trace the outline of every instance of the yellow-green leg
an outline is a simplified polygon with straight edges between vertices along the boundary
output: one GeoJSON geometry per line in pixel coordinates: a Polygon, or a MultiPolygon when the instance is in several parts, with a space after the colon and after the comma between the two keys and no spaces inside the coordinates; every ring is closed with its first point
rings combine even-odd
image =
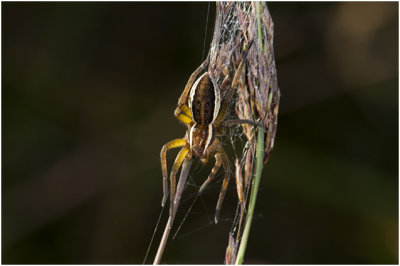
{"type": "Polygon", "coordinates": [[[186,145],[186,141],[183,139],[176,139],[167,143],[162,147],[160,155],[161,159],[162,172],[163,178],[163,193],[162,206],[164,206],[166,202],[168,191],[168,176],[167,167],[166,154],[168,150],[175,148],[182,147],[186,145]]]}
{"type": "Polygon", "coordinates": [[[183,106],[178,106],[176,109],[174,114],[177,119],[182,122],[186,124],[186,125],[190,125],[192,122],[192,117],[190,109],[186,104],[181,105],[183,106]]]}
{"type": "Polygon", "coordinates": [[[173,202],[174,202],[176,187],[176,175],[178,171],[181,166],[183,161],[186,157],[188,155],[189,149],[188,147],[185,147],[181,149],[181,150],[178,154],[171,170],[170,177],[170,215],[172,215],[174,206],[173,202]]]}

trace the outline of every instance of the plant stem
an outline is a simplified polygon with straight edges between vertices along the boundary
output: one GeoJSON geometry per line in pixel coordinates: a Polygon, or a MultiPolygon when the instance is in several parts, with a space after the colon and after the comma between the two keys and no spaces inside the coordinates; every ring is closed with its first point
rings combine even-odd
{"type": "Polygon", "coordinates": [[[258,133],[256,153],[256,158],[255,175],[253,181],[248,210],[248,213],[246,219],[245,226],[239,248],[235,264],[243,264],[244,255],[247,245],[251,224],[253,217],[259,185],[261,179],[261,175],[263,167],[264,147],[264,127],[258,127],[258,133]]]}
{"type": "MultiPolygon", "coordinates": [[[[245,226],[239,248],[236,259],[235,264],[243,264],[244,254],[246,250],[252,220],[256,202],[257,195],[263,167],[264,151],[264,126],[258,126],[258,134],[256,152],[256,156],[255,177],[254,175],[248,210],[246,218],[245,226]]],[[[261,20],[260,16],[262,7],[260,2],[255,3],[256,7],[257,17],[257,30],[259,46],[262,52],[264,50],[263,47],[261,25],[261,20]]]]}
{"type": "Polygon", "coordinates": [[[173,210],[172,214],[169,218],[164,231],[156,256],[154,260],[153,265],[159,265],[161,260],[168,238],[171,230],[175,217],[180,201],[182,193],[185,187],[190,168],[191,165],[193,160],[191,158],[189,161],[185,160],[184,161],[181,172],[175,196],[173,210]]]}
{"type": "Polygon", "coordinates": [[[264,52],[262,40],[261,21],[260,15],[261,11],[261,3],[259,2],[256,3],[257,19],[257,30],[259,46],[262,52],[263,50],[264,52]]]}

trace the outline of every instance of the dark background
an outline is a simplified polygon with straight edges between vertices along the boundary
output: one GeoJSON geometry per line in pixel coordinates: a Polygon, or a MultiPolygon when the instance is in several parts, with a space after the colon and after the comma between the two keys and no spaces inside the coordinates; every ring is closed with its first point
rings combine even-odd
{"type": "MultiPolygon", "coordinates": [[[[3,3],[2,13],[2,263],[114,263],[142,264],[161,209],[162,183],[159,153],[163,144],[172,139],[183,136],[185,128],[172,116],[177,100],[190,74],[201,63],[208,3],[3,3]]],[[[299,264],[303,263],[366,264],[398,263],[398,4],[394,2],[378,3],[341,3],[270,3],[269,8],[275,23],[275,53],[281,97],[281,106],[274,152],[265,168],[246,255],[246,263],[299,264]]],[[[219,188],[217,183],[196,204],[175,239],[168,242],[162,263],[223,263],[236,200],[232,182],[222,210],[222,221],[218,225],[210,224],[219,188]]],[[[165,211],[147,262],[152,262],[166,219],[165,211]]],[[[211,167],[198,164],[192,175],[200,183],[211,167]]],[[[211,4],[207,43],[207,48],[212,34],[215,4],[211,4]]],[[[189,203],[180,208],[180,215],[186,213],[189,203]]],[[[169,166],[176,152],[169,153],[169,166]]],[[[193,195],[185,194],[189,202],[193,195]]]]}

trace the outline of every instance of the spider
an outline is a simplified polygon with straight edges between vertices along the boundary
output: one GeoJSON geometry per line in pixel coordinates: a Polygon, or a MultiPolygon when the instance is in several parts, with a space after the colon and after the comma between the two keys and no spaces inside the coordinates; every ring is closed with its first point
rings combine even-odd
{"type": "MultiPolygon", "coordinates": [[[[215,217],[215,223],[218,223],[219,213],[223,202],[230,178],[230,170],[228,157],[222,146],[218,136],[222,134],[222,126],[229,107],[229,103],[233,94],[233,90],[236,86],[240,75],[243,69],[243,63],[251,46],[252,41],[248,46],[236,72],[235,73],[232,82],[229,73],[221,84],[221,88],[218,87],[213,76],[213,71],[204,72],[199,78],[197,78],[208,63],[209,57],[192,73],[178,101],[178,105],[174,113],[175,117],[187,126],[185,137],[172,140],[163,146],[160,153],[163,179],[163,192],[162,207],[166,203],[168,192],[168,174],[167,169],[166,154],[168,150],[182,147],[175,160],[170,173],[170,216],[174,207],[173,204],[176,192],[176,175],[184,160],[189,160],[193,157],[198,157],[205,165],[208,161],[210,156],[214,155],[215,159],[215,164],[208,177],[200,187],[198,194],[202,193],[209,183],[213,180],[222,164],[224,171],[224,176],[216,208],[215,217]],[[220,90],[230,87],[222,101],[221,99],[220,90]]],[[[243,119],[243,123],[249,123],[249,121],[243,119]]]]}

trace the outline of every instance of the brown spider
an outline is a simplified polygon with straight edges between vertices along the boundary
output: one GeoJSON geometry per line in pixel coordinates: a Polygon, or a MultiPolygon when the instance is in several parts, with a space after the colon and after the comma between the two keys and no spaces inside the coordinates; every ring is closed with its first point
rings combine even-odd
{"type": "MultiPolygon", "coordinates": [[[[218,223],[219,214],[228,185],[230,177],[230,170],[228,158],[217,136],[222,134],[222,126],[233,94],[233,90],[236,86],[241,72],[243,68],[243,62],[251,45],[250,43],[231,83],[229,75],[227,74],[219,89],[214,79],[212,71],[205,72],[196,80],[197,77],[203,70],[208,63],[209,57],[192,73],[178,102],[178,106],[174,113],[175,117],[187,126],[187,130],[184,137],[170,141],[163,146],[160,153],[163,179],[163,192],[162,207],[166,203],[168,192],[168,187],[166,154],[168,150],[175,148],[183,147],[178,154],[172,167],[170,174],[170,214],[172,214],[176,188],[176,175],[183,162],[184,159],[189,160],[193,157],[199,157],[204,164],[207,163],[210,155],[214,155],[215,159],[215,164],[207,178],[200,188],[198,194],[202,193],[208,184],[213,180],[222,164],[225,173],[216,208],[215,219],[215,223],[218,223]],[[221,104],[221,98],[220,91],[228,86],[230,86],[221,104]]],[[[243,123],[250,123],[243,119],[243,123]]]]}

